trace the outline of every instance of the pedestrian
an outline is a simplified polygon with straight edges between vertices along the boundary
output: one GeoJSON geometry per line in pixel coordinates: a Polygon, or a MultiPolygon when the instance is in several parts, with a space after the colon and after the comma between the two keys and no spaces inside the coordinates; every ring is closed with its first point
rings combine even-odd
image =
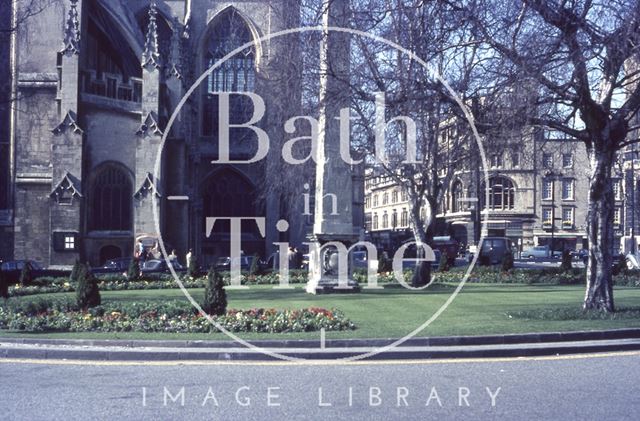
{"type": "Polygon", "coordinates": [[[295,269],[302,269],[303,263],[303,253],[296,247],[294,247],[295,259],[295,269]]]}
{"type": "Polygon", "coordinates": [[[144,245],[141,240],[138,240],[136,247],[135,256],[140,262],[144,262],[146,259],[146,254],[144,245]]]}
{"type": "Polygon", "coordinates": [[[296,255],[293,247],[289,247],[287,256],[289,269],[291,269],[295,268],[295,261],[296,255]]]}
{"type": "Polygon", "coordinates": [[[186,266],[188,267],[190,264],[192,257],[192,249],[190,248],[187,253],[186,256],[186,266]]]}

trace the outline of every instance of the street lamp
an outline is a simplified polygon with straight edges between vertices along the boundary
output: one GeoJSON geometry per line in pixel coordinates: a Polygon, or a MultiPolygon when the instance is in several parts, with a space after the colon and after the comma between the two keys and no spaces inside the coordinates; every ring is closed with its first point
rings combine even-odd
{"type": "Polygon", "coordinates": [[[545,173],[545,178],[552,181],[551,202],[551,238],[550,253],[550,257],[553,258],[553,254],[555,243],[555,195],[555,181],[559,180],[564,174],[550,170],[545,173]]]}

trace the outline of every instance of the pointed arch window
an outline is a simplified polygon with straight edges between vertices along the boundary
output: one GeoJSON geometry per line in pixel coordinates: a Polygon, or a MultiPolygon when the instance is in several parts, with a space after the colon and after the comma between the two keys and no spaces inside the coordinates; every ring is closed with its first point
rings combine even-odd
{"type": "MultiPolygon", "coordinates": [[[[260,213],[256,206],[256,195],[254,186],[245,178],[233,170],[229,169],[223,169],[210,176],[206,181],[203,187],[203,209],[205,217],[252,217],[260,213]]],[[[221,220],[214,225],[212,233],[217,234],[230,234],[230,222],[227,220],[221,220]]],[[[243,234],[248,233],[257,236],[258,234],[255,224],[247,224],[243,229],[243,234]]]]}
{"type": "Polygon", "coordinates": [[[132,227],[132,189],[131,180],[124,171],[114,165],[110,165],[100,170],[94,181],[91,193],[91,203],[89,225],[91,230],[100,230],[129,231],[132,227]]]}
{"type": "MultiPolygon", "coordinates": [[[[252,92],[255,88],[255,47],[250,46],[237,53],[211,72],[206,81],[203,121],[203,136],[216,136],[218,128],[219,92],[252,92]]],[[[205,70],[217,63],[232,51],[253,40],[253,36],[244,19],[233,9],[229,9],[214,20],[205,45],[204,60],[205,70]]],[[[238,124],[246,121],[252,111],[252,105],[250,99],[244,95],[230,95],[229,114],[231,123],[238,124]]]]}

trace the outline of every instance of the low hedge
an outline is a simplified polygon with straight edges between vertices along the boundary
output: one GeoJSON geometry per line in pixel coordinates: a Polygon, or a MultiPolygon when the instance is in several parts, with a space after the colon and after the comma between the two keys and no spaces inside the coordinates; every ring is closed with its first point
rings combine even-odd
{"type": "MultiPolygon", "coordinates": [[[[532,269],[514,269],[504,272],[495,267],[475,267],[467,282],[499,284],[526,284],[579,285],[585,283],[585,274],[584,269],[575,268],[570,271],[563,271],[558,268],[532,269]]],[[[171,289],[179,287],[171,275],[160,274],[138,280],[132,281],[121,275],[103,275],[99,277],[99,290],[105,291],[159,289],[171,289]]],[[[75,292],[74,285],[66,278],[39,278],[34,281],[35,285],[25,287],[18,285],[9,287],[9,296],[23,296],[47,293],[75,292]]],[[[243,285],[278,285],[280,278],[276,272],[268,275],[253,275],[243,274],[241,281],[243,285]]],[[[613,276],[614,286],[640,287],[640,270],[624,271],[617,275],[613,276]]],[[[434,283],[459,283],[466,272],[465,268],[458,267],[446,272],[433,272],[434,283]]],[[[188,276],[182,276],[181,281],[186,288],[204,288],[206,283],[206,277],[192,278],[188,276]]],[[[293,284],[305,284],[308,279],[308,273],[304,271],[291,271],[289,282],[293,284]]],[[[382,285],[399,284],[392,273],[378,274],[378,283],[382,285]]],[[[362,272],[355,272],[353,278],[362,284],[366,284],[366,274],[362,272]]],[[[224,285],[229,285],[230,281],[229,272],[222,272],[224,285]]],[[[410,285],[411,271],[404,271],[405,281],[410,285]]]]}
{"type": "MultiPolygon", "coordinates": [[[[28,332],[159,332],[186,333],[203,333],[218,332],[217,328],[187,303],[179,301],[115,303],[108,302],[85,311],[81,310],[74,301],[66,299],[60,300],[28,300],[12,298],[5,301],[0,307],[0,329],[28,332]]],[[[241,310],[228,310],[224,316],[214,316],[213,319],[223,327],[232,332],[260,332],[277,333],[317,331],[323,328],[328,331],[352,330],[357,327],[339,311],[313,307],[296,310],[261,309],[241,310]]]]}

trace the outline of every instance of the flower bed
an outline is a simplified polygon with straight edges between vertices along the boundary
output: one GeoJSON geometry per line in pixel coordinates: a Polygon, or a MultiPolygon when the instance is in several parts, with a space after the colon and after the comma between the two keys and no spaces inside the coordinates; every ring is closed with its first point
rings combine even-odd
{"type": "MultiPolygon", "coordinates": [[[[157,302],[109,303],[82,312],[71,300],[39,300],[31,301],[8,299],[0,308],[0,329],[5,329],[28,332],[140,332],[203,333],[216,332],[218,329],[188,304],[179,301],[157,302]]],[[[317,331],[323,328],[328,331],[352,330],[357,327],[339,311],[322,309],[316,307],[296,310],[261,309],[241,310],[230,310],[223,316],[213,316],[214,320],[225,329],[234,332],[260,332],[277,333],[317,331]]]]}

